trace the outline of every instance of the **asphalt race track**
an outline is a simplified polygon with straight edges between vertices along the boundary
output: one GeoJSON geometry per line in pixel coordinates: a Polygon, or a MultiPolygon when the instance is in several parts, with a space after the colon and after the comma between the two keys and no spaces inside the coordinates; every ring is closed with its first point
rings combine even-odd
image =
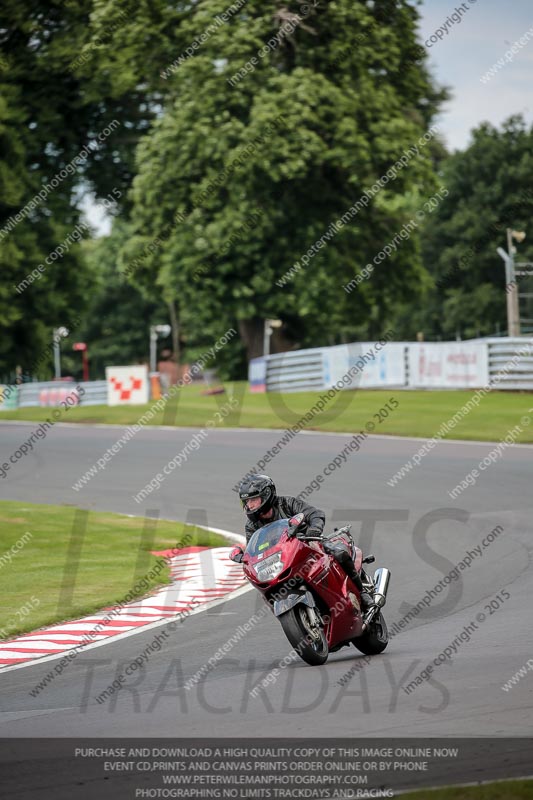
{"type": "MultiPolygon", "coordinates": [[[[54,665],[54,660],[0,673],[0,737],[186,736],[191,737],[314,736],[415,737],[531,736],[533,728],[533,670],[507,691],[501,688],[533,655],[531,643],[533,479],[533,446],[512,446],[454,501],[447,494],[492,449],[492,444],[440,442],[395,488],[386,482],[422,444],[417,440],[371,436],[306,499],[325,510],[331,525],[352,522],[356,540],[393,572],[385,616],[390,628],[493,530],[493,538],[463,571],[393,637],[386,652],[342,679],[364,656],[352,648],[333,653],[324,667],[312,668],[297,660],[280,670],[276,681],[254,696],[249,693],[291,651],[278,623],[268,615],[237,641],[219,665],[188,691],[184,685],[262,604],[253,590],[185,620],[175,637],[152,655],[144,670],[108,701],[99,705],[94,698],[112,683],[117,673],[153,640],[154,630],[85,651],[34,698],[29,693],[54,665]],[[456,639],[455,652],[408,694],[403,688],[456,639]]],[[[57,426],[0,481],[0,499],[79,505],[84,508],[185,520],[241,532],[244,518],[233,486],[281,436],[279,431],[212,430],[203,445],[142,504],[131,498],[190,440],[193,429],[144,429],[79,492],[70,486],[118,439],[120,427],[57,426]]],[[[306,433],[297,435],[267,466],[281,494],[298,494],[341,450],[351,435],[306,433]]],[[[35,423],[1,424],[2,462],[30,435],[35,423]]],[[[522,774],[532,774],[531,755],[524,761],[522,774]]]]}

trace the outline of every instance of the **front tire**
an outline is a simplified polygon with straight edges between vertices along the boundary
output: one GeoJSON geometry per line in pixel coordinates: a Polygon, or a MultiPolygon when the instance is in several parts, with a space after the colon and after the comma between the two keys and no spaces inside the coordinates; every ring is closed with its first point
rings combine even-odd
{"type": "Polygon", "coordinates": [[[352,640],[352,642],[356,648],[366,655],[376,655],[384,651],[389,641],[388,630],[383,616],[381,610],[374,618],[368,629],[363,635],[352,640]]]}
{"type": "Polygon", "coordinates": [[[306,605],[299,603],[298,605],[281,615],[279,619],[285,635],[298,654],[307,664],[315,666],[323,664],[327,661],[329,650],[325,634],[321,625],[317,626],[313,625],[306,605]]]}

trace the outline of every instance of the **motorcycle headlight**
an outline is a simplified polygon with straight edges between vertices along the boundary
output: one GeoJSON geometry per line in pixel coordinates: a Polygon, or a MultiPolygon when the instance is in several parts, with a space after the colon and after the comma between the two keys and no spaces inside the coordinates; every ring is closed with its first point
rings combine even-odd
{"type": "Polygon", "coordinates": [[[283,564],[280,553],[277,552],[263,561],[254,564],[254,569],[260,582],[264,582],[272,579],[278,576],[283,569],[283,564]]]}

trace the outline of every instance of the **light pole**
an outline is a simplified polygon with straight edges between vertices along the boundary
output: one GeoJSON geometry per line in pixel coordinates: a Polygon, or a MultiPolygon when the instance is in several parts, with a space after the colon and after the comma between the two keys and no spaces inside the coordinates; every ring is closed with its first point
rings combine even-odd
{"type": "Polygon", "coordinates": [[[506,279],[507,309],[508,331],[508,336],[513,337],[520,336],[520,323],[518,297],[518,288],[516,280],[514,256],[516,252],[516,248],[513,244],[513,238],[518,242],[522,242],[526,234],[521,231],[516,231],[507,227],[507,252],[501,247],[497,248],[497,252],[504,261],[505,265],[506,279]]]}
{"type": "Polygon", "coordinates": [[[270,352],[270,338],[274,329],[279,328],[283,325],[282,321],[277,319],[265,319],[264,324],[263,353],[264,357],[268,356],[270,352]]]}
{"type": "Polygon", "coordinates": [[[55,378],[56,380],[60,380],[61,376],[60,353],[60,343],[61,339],[69,335],[69,330],[65,327],[61,326],[53,330],[53,348],[54,356],[55,378]]]}
{"type": "Polygon", "coordinates": [[[156,372],[157,340],[159,335],[165,337],[169,335],[171,331],[171,326],[166,324],[150,326],[150,372],[156,372]]]}

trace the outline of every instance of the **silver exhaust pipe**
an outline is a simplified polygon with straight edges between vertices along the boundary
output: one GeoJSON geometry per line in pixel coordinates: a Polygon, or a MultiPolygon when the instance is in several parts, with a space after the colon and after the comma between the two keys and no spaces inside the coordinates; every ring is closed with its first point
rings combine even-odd
{"type": "Polygon", "coordinates": [[[385,605],[391,573],[387,568],[378,568],[374,574],[374,585],[375,583],[374,602],[381,609],[385,605]]]}

